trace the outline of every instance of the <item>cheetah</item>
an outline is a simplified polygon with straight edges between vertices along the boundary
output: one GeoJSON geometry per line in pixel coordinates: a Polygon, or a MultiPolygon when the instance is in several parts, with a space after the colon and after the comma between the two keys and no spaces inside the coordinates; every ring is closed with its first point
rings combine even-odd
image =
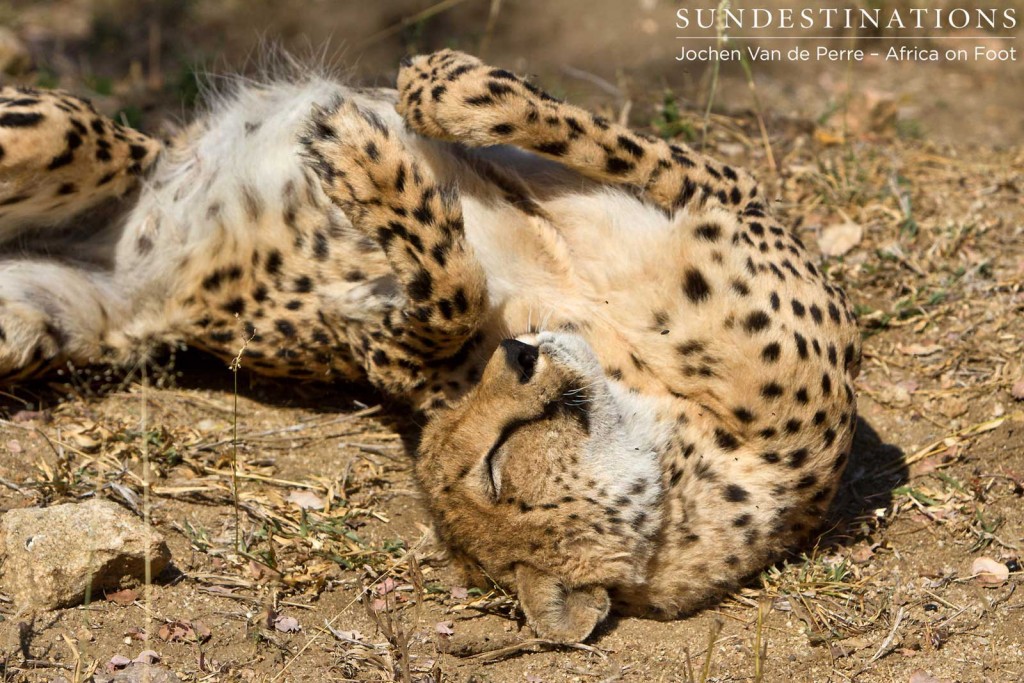
{"type": "Polygon", "coordinates": [[[358,90],[316,75],[241,86],[221,95],[209,112],[165,144],[108,121],[83,100],[62,93],[4,89],[0,97],[0,376],[12,382],[68,362],[125,361],[160,343],[183,342],[220,356],[270,376],[367,382],[427,417],[413,468],[439,537],[471,579],[492,581],[515,591],[529,624],[540,636],[567,643],[585,639],[611,611],[673,619],[712,603],[806,536],[821,521],[849,456],[856,412],[852,382],[860,365],[860,338],[848,298],[814,263],[800,240],[772,217],[765,195],[749,174],[687,147],[636,132],[554,98],[514,74],[453,50],[403,60],[395,90],[358,90]]]}

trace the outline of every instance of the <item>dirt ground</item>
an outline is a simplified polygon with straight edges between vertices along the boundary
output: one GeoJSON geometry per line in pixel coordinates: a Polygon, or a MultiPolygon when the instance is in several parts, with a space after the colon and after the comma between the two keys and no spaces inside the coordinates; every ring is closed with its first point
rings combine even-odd
{"type": "Polygon", "coordinates": [[[351,3],[70,0],[0,4],[0,19],[25,45],[30,59],[5,81],[66,87],[94,98],[101,108],[149,131],[183,118],[197,105],[196,64],[219,70],[253,70],[256,45],[278,42],[298,52],[334,37],[324,55],[355,65],[351,79],[379,84],[392,80],[400,54],[451,45],[482,52],[492,61],[532,73],[558,94],[755,169],[804,243],[821,246],[821,265],[854,297],[865,337],[863,371],[857,382],[861,419],[841,494],[815,542],[752,580],[734,597],[691,618],[668,622],[614,618],[583,646],[557,649],[530,640],[512,596],[466,589],[433,548],[409,469],[416,424],[398,408],[360,388],[269,382],[193,352],[179,351],[126,371],[91,368],[0,390],[0,511],[102,496],[150,514],[174,554],[173,567],[150,586],[135,586],[75,609],[20,613],[0,588],[0,671],[3,681],[85,681],[109,673],[112,658],[152,650],[185,681],[914,681],[1024,681],[1024,600],[1020,559],[1024,533],[1024,109],[1020,65],[933,66],[878,64],[839,68],[753,65],[753,89],[742,69],[691,70],[675,64],[671,5],[662,2],[542,3],[538,0],[351,3]],[[1010,578],[987,586],[971,565],[984,556],[1006,564],[1010,578]]]}

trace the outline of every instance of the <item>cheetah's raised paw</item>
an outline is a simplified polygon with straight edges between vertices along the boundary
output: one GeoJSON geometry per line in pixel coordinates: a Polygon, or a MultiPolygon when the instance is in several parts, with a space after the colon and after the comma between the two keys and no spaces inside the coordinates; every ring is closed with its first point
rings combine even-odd
{"type": "Polygon", "coordinates": [[[559,102],[509,71],[489,66],[472,56],[448,49],[428,55],[415,57],[404,62],[398,77],[399,101],[398,110],[412,129],[425,136],[480,146],[486,146],[513,142],[517,134],[540,121],[546,110],[556,106],[559,102]]]}

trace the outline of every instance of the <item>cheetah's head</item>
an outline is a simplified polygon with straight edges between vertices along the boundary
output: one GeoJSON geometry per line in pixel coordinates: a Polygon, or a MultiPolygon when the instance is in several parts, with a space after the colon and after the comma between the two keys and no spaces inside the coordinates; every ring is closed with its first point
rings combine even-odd
{"type": "Polygon", "coordinates": [[[436,417],[424,431],[416,470],[440,534],[456,557],[498,583],[515,588],[530,623],[541,636],[564,641],[580,641],[607,615],[610,605],[608,589],[642,584],[660,524],[661,472],[656,451],[663,436],[651,406],[607,376],[586,341],[575,334],[545,333],[502,342],[488,363],[479,384],[460,404],[436,417]]]}

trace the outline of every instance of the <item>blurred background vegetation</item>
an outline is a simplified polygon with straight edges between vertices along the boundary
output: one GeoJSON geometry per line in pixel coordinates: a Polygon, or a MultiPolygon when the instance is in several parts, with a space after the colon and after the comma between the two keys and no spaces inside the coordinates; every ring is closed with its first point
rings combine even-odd
{"type": "MultiPolygon", "coordinates": [[[[863,64],[723,63],[717,75],[710,65],[679,64],[675,59],[681,45],[675,25],[676,7],[712,7],[719,3],[649,0],[132,0],[9,0],[0,3],[0,69],[6,82],[64,88],[92,97],[103,110],[153,132],[164,118],[182,118],[196,105],[202,73],[257,72],[260,53],[276,45],[309,62],[329,64],[361,84],[386,85],[392,83],[400,56],[450,46],[480,54],[492,62],[538,76],[549,90],[637,125],[651,125],[664,134],[695,135],[679,112],[711,110],[738,115],[757,108],[767,122],[797,119],[855,134],[890,134],[990,145],[1011,144],[1024,137],[1024,74],[1019,63],[900,64],[875,61],[863,64]]],[[[890,9],[911,6],[909,0],[857,0],[833,5],[890,9]]],[[[815,6],[819,3],[734,0],[733,7],[815,6]]],[[[966,46],[933,31],[931,39],[911,44],[932,47],[966,46]]],[[[980,7],[980,3],[936,0],[928,7],[980,7]]],[[[994,3],[1000,7],[1016,7],[1019,20],[1024,19],[1021,1],[994,3]]],[[[991,46],[1016,44],[987,39],[991,46]]]]}

